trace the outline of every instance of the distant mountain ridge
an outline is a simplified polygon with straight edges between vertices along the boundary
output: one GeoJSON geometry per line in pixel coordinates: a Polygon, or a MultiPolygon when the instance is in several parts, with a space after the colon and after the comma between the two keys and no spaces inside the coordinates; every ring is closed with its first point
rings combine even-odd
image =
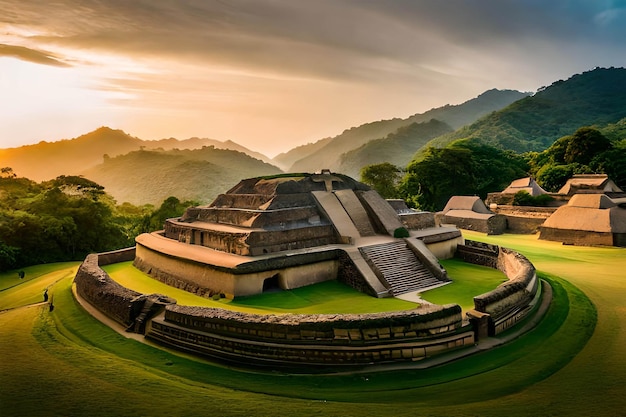
{"type": "Polygon", "coordinates": [[[489,145],[518,152],[546,150],[557,138],[574,133],[579,127],[595,125],[600,126],[617,122],[626,116],[626,68],[597,68],[574,76],[566,80],[559,80],[547,87],[543,87],[535,94],[515,102],[499,111],[490,114],[470,125],[432,140],[426,145],[440,148],[460,139],[476,140],[489,145]]]}
{"type": "Polygon", "coordinates": [[[430,140],[453,130],[448,124],[432,118],[429,122],[413,123],[403,127],[381,139],[371,140],[362,146],[341,155],[340,162],[337,171],[356,178],[360,177],[360,169],[364,166],[389,162],[401,168],[405,167],[411,160],[414,153],[430,140]]]}
{"type": "Polygon", "coordinates": [[[119,203],[126,202],[137,205],[149,203],[157,205],[170,196],[175,196],[181,200],[194,200],[204,204],[211,203],[219,193],[225,192],[244,178],[278,174],[282,172],[279,168],[254,158],[242,152],[205,146],[200,149],[146,150],[133,151],[124,155],[105,159],[103,163],[79,173],[103,186],[119,203]]]}
{"type": "MultiPolygon", "coordinates": [[[[448,105],[430,110],[424,113],[416,114],[405,119],[391,119],[368,123],[348,129],[341,134],[330,139],[324,139],[325,143],[323,147],[315,149],[315,144],[309,145],[310,153],[299,159],[291,158],[289,152],[281,156],[281,163],[286,164],[293,161],[288,171],[295,172],[313,172],[325,168],[337,171],[341,168],[342,154],[356,149],[375,139],[381,139],[403,127],[415,123],[423,123],[435,119],[448,125],[454,129],[473,122],[489,113],[502,108],[530,94],[512,90],[501,90],[493,89],[485,92],[477,97],[458,105],[448,105]]],[[[307,149],[300,147],[297,154],[299,158],[307,149]]],[[[410,151],[414,153],[417,149],[410,151]]],[[[355,162],[356,166],[360,162],[355,162]]]]}
{"type": "Polygon", "coordinates": [[[198,149],[212,146],[219,149],[227,149],[245,153],[251,157],[267,162],[272,160],[257,152],[252,151],[231,141],[222,142],[214,139],[191,138],[184,140],[178,140],[173,138],[157,140],[143,140],[129,135],[121,130],[115,130],[108,127],[101,127],[93,131],[73,139],[65,139],[53,142],[46,142],[14,148],[0,149],[0,165],[10,167],[20,176],[26,177],[36,181],[42,181],[55,178],[60,175],[75,175],[103,162],[104,155],[114,157],[142,149],[198,149]]]}

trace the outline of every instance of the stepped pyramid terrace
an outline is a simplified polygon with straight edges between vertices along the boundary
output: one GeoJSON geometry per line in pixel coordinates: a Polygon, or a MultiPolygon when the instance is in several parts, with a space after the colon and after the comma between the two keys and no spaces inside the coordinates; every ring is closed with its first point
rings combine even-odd
{"type": "Polygon", "coordinates": [[[431,214],[413,212],[404,208],[401,215],[374,190],[348,177],[326,171],[320,174],[297,174],[243,180],[229,191],[218,196],[211,205],[188,208],[182,217],[167,220],[163,231],[139,236],[137,240],[135,266],[154,277],[171,285],[205,296],[219,294],[228,298],[257,294],[276,289],[290,289],[328,280],[339,279],[363,292],[379,297],[396,296],[445,284],[448,280],[445,270],[438,264],[437,257],[451,257],[462,240],[460,232],[456,228],[427,227],[416,230],[407,229],[407,224],[435,225],[431,214]]]}
{"type": "Polygon", "coordinates": [[[236,365],[319,372],[336,368],[419,361],[450,351],[463,349],[461,356],[479,351],[476,342],[515,327],[528,316],[544,314],[551,297],[543,297],[542,286],[531,263],[521,255],[508,249],[464,240],[456,226],[436,227],[433,213],[412,211],[401,201],[387,202],[375,191],[349,177],[325,171],[319,174],[290,174],[244,180],[206,206],[191,207],[180,217],[167,220],[162,231],[137,236],[135,247],[112,252],[89,255],[81,265],[74,280],[79,301],[88,304],[128,331],[140,334],[157,343],[236,365]],[[297,288],[334,279],[373,297],[398,297],[416,306],[405,310],[351,314],[255,314],[214,307],[179,305],[175,299],[161,294],[143,294],[121,285],[109,277],[102,266],[131,260],[138,269],[165,283],[205,297],[231,298],[297,288]],[[474,296],[474,308],[464,313],[461,306],[453,303],[442,305],[427,303],[419,298],[419,292],[451,283],[439,260],[452,257],[499,270],[508,278],[491,291],[474,296]]]}

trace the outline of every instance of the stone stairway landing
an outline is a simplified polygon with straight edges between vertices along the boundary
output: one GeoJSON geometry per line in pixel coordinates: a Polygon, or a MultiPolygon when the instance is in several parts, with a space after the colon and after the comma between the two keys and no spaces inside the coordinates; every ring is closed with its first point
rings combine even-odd
{"type": "Polygon", "coordinates": [[[394,296],[422,290],[431,287],[441,285],[443,282],[436,278],[419,260],[415,255],[407,246],[403,240],[397,240],[397,241],[369,246],[359,248],[364,257],[370,266],[380,278],[389,285],[391,292],[394,296]]]}

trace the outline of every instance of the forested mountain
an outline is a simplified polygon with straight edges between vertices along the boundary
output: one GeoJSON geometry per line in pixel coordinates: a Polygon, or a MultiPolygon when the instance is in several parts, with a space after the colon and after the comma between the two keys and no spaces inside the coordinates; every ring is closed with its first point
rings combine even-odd
{"type": "Polygon", "coordinates": [[[244,178],[281,173],[280,169],[240,152],[209,147],[195,150],[147,150],[135,151],[115,157],[107,157],[102,164],[80,172],[86,177],[104,186],[108,192],[119,202],[127,202],[134,204],[159,203],[169,196],[175,196],[182,200],[193,200],[203,203],[209,203],[220,193],[225,192],[244,178]]]}
{"type": "Polygon", "coordinates": [[[323,168],[329,168],[336,171],[340,168],[341,155],[357,148],[372,140],[384,138],[402,127],[415,123],[423,123],[435,119],[445,123],[455,129],[472,122],[489,113],[502,108],[528,95],[527,93],[511,90],[499,90],[493,89],[459,105],[448,105],[402,119],[398,118],[373,122],[346,130],[341,134],[330,139],[324,139],[325,143],[321,149],[313,146],[298,149],[298,153],[288,153],[281,155],[281,164],[286,165],[291,162],[290,172],[311,172],[318,171],[323,168]],[[312,152],[306,156],[301,155],[307,151],[312,152]]]}
{"type": "Polygon", "coordinates": [[[272,159],[258,152],[253,151],[230,140],[222,141],[206,138],[193,137],[188,139],[181,139],[171,138],[156,140],[147,140],[143,142],[146,149],[157,149],[161,148],[165,150],[176,149],[199,149],[212,146],[218,149],[232,150],[244,153],[252,157],[271,164],[272,163],[272,159]]]}
{"type": "Polygon", "coordinates": [[[513,150],[519,152],[544,150],[560,137],[574,133],[579,127],[593,125],[600,126],[618,121],[626,116],[626,68],[598,68],[573,76],[567,80],[560,80],[547,87],[541,88],[535,95],[524,98],[499,111],[493,113],[468,126],[433,140],[427,145],[441,148],[458,139],[471,139],[503,149],[513,150]]]}
{"type": "Polygon", "coordinates": [[[204,146],[211,146],[222,149],[230,149],[245,153],[269,163],[269,158],[230,141],[223,142],[211,139],[194,138],[183,140],[179,140],[171,138],[154,141],[146,141],[131,136],[120,130],[114,130],[107,127],[102,127],[94,131],[73,139],[68,139],[52,142],[43,141],[37,144],[7,149],[0,149],[0,167],[11,167],[18,175],[37,181],[49,180],[60,175],[75,175],[103,162],[104,155],[111,157],[122,155],[135,150],[146,149],[198,149],[204,146]]]}
{"type": "Polygon", "coordinates": [[[429,122],[414,123],[400,128],[395,132],[382,139],[373,140],[356,149],[341,155],[340,163],[336,171],[359,179],[360,169],[365,166],[387,162],[399,167],[405,167],[411,160],[414,153],[432,139],[453,130],[449,125],[432,118],[429,122]]]}

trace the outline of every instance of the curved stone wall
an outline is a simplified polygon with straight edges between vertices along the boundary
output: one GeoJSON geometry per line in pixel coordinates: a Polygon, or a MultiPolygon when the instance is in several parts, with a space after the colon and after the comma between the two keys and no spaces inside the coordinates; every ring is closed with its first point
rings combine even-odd
{"type": "Polygon", "coordinates": [[[99,266],[99,257],[102,264],[128,260],[134,253],[134,249],[88,256],[78,270],[75,281],[78,294],[94,306],[126,327],[164,344],[194,353],[236,363],[263,366],[293,368],[323,366],[362,366],[368,364],[420,360],[449,350],[474,345],[480,332],[476,318],[488,320],[489,334],[497,334],[509,328],[530,313],[540,297],[539,284],[534,267],[524,256],[508,249],[467,240],[466,245],[459,245],[457,255],[468,261],[497,268],[505,273],[509,279],[492,291],[475,297],[475,313],[470,315],[470,324],[463,320],[461,308],[455,304],[443,306],[425,306],[412,310],[387,313],[344,315],[257,315],[212,308],[177,306],[174,300],[162,300],[166,312],[150,319],[146,317],[142,294],[125,288],[113,281],[99,266]]]}
{"type": "Polygon", "coordinates": [[[419,360],[447,350],[474,345],[474,334],[470,326],[463,326],[460,306],[454,305],[430,306],[402,312],[349,315],[259,315],[236,312],[220,309],[169,305],[163,317],[154,318],[148,326],[145,337],[196,353],[234,362],[276,367],[291,367],[318,365],[354,365],[419,360]]]}
{"type": "Polygon", "coordinates": [[[135,254],[133,248],[125,251],[89,255],[81,265],[75,278],[77,292],[82,298],[129,330],[144,333],[149,338],[180,349],[241,364],[290,368],[304,366],[333,365],[356,365],[419,360],[445,351],[473,345],[475,341],[473,329],[462,319],[459,305],[427,306],[412,310],[387,313],[344,315],[256,315],[211,308],[179,306],[169,299],[164,313],[143,322],[146,296],[123,287],[112,280],[99,265],[129,260],[135,254]],[[137,326],[138,317],[143,321],[137,326]]]}
{"type": "Polygon", "coordinates": [[[541,294],[539,282],[534,266],[526,257],[510,249],[466,240],[466,245],[458,247],[459,256],[469,262],[495,268],[501,271],[508,277],[508,281],[501,284],[493,290],[478,296],[474,297],[475,311],[488,315],[489,321],[489,334],[495,335],[509,328],[529,314],[537,303],[541,294]]]}
{"type": "MultiPolygon", "coordinates": [[[[110,278],[106,272],[100,268],[99,259],[99,254],[89,254],[80,266],[74,279],[77,293],[84,299],[99,310],[117,322],[126,327],[132,324],[133,320],[133,314],[132,301],[142,294],[134,291],[133,291],[122,286],[110,278]]],[[[115,263],[114,259],[127,260],[128,252],[103,254],[103,261],[107,263],[115,263]]],[[[134,255],[134,247],[132,252],[134,255]]]]}

